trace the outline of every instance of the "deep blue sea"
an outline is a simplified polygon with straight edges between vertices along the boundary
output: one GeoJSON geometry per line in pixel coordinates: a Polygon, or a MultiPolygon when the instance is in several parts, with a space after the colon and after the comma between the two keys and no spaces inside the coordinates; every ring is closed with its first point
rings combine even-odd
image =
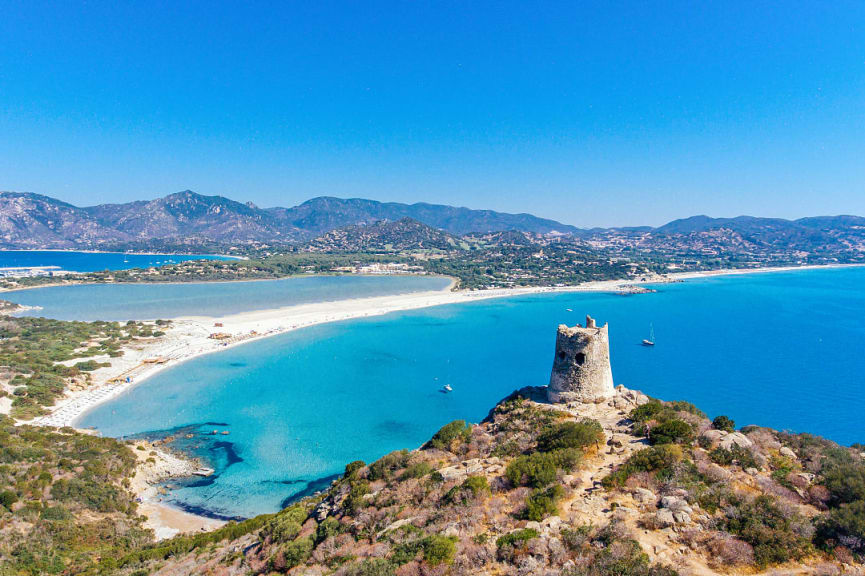
{"type": "Polygon", "coordinates": [[[307,303],[445,289],[450,282],[448,278],[429,276],[312,276],[275,280],[228,282],[154,284],[115,284],[62,286],[39,288],[2,293],[4,299],[35,308],[20,314],[28,316],[41,316],[64,320],[100,320],[123,321],[131,319],[145,320],[186,316],[221,316],[253,310],[268,309],[307,303]]]}
{"type": "Polygon", "coordinates": [[[582,322],[587,312],[610,325],[614,381],[661,398],[691,400],[710,415],[728,414],[740,425],[755,424],[820,434],[845,444],[865,441],[862,416],[865,411],[865,269],[837,269],[713,278],[659,286],[657,293],[644,295],[582,294],[544,295],[452,305],[313,327],[195,359],[158,375],[85,416],[79,425],[95,426],[108,435],[195,433],[184,447],[212,462],[218,473],[174,490],[171,497],[181,506],[227,516],[246,516],[276,510],[287,499],[323,486],[351,460],[371,461],[393,449],[417,447],[446,422],[459,418],[479,422],[498,400],[519,387],[548,383],[557,324],[582,322]],[[656,348],[639,345],[654,325],[656,348]],[[446,396],[438,391],[447,382],[455,390],[446,396]]]}
{"type": "Polygon", "coordinates": [[[57,266],[66,271],[85,272],[108,270],[119,270],[157,266],[190,260],[213,259],[231,259],[225,256],[209,255],[176,255],[154,254],[133,254],[102,252],[37,251],[1,250],[0,255],[0,267],[57,266]]]}

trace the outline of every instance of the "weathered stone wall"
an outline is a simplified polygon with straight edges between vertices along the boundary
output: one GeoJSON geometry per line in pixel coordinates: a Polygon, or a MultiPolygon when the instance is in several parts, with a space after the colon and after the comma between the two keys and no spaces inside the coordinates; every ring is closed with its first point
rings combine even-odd
{"type": "Polygon", "coordinates": [[[551,376],[547,394],[550,402],[593,402],[611,397],[615,394],[610,362],[609,349],[608,326],[597,327],[593,319],[587,315],[585,328],[579,325],[571,328],[565,325],[558,326],[555,354],[551,376]]]}

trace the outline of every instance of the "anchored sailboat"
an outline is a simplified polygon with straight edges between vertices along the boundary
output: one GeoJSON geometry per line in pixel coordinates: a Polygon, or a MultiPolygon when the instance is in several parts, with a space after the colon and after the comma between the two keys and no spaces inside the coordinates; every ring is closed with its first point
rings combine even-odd
{"type": "Polygon", "coordinates": [[[655,338],[654,334],[653,325],[650,324],[650,337],[647,339],[643,339],[642,341],[642,345],[645,346],[654,346],[655,344],[655,338]]]}

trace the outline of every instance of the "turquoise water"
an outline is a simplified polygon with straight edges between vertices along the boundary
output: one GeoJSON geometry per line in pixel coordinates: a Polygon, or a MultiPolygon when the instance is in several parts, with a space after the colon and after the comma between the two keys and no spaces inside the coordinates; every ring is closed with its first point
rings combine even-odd
{"type": "Polygon", "coordinates": [[[49,317],[64,320],[142,320],[196,315],[221,316],[253,310],[275,308],[306,303],[444,289],[451,281],[443,277],[419,276],[314,276],[308,277],[245,282],[176,283],[172,284],[115,284],[62,286],[41,288],[4,293],[2,298],[34,308],[20,315],[49,317]]]}
{"type": "Polygon", "coordinates": [[[557,324],[582,322],[586,312],[610,324],[614,381],[661,398],[691,400],[711,416],[725,413],[740,425],[755,424],[820,434],[846,444],[865,440],[861,417],[865,409],[865,353],[865,269],[842,269],[716,278],[658,287],[658,293],[634,296],[603,294],[565,294],[524,297],[447,306],[314,327],[199,358],[162,373],[86,415],[79,425],[96,426],[107,435],[195,433],[185,448],[214,462],[215,476],[180,487],[171,496],[179,505],[224,516],[245,516],[275,510],[287,499],[320,486],[356,458],[370,461],[394,449],[417,447],[446,422],[459,418],[478,422],[496,402],[516,388],[548,382],[557,324]],[[640,346],[653,323],[657,347],[640,346]],[[448,396],[437,391],[446,382],[455,390],[448,396]],[[231,434],[206,435],[214,429],[231,434]]]}
{"type": "Polygon", "coordinates": [[[54,251],[0,251],[0,267],[58,266],[63,270],[79,272],[87,272],[107,270],[119,270],[157,266],[191,260],[212,259],[231,259],[223,256],[207,255],[179,255],[145,254],[103,253],[54,251]]]}

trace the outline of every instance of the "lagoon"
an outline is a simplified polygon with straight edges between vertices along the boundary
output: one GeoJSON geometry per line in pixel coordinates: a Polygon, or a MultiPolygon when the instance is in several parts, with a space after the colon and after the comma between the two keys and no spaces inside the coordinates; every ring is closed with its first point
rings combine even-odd
{"type": "Polygon", "coordinates": [[[861,352],[865,337],[865,269],[856,268],[719,277],[658,286],[658,293],[632,296],[584,293],[527,296],[445,306],[311,327],[194,359],[157,375],[84,416],[77,425],[97,427],[103,434],[160,436],[181,431],[196,434],[182,447],[214,464],[216,475],[183,485],[170,496],[176,505],[220,516],[247,516],[276,510],[288,500],[323,486],[352,459],[371,461],[392,450],[417,447],[443,425],[454,419],[481,420],[497,401],[519,387],[547,384],[557,324],[582,322],[587,312],[610,325],[614,381],[663,399],[688,399],[712,416],[726,413],[740,425],[753,424],[820,434],[846,444],[865,440],[861,419],[865,406],[865,356],[861,352]],[[639,345],[653,323],[656,348],[639,345]],[[446,382],[455,390],[448,395],[438,391],[446,382]]]}
{"type": "Polygon", "coordinates": [[[108,320],[112,321],[147,320],[195,316],[219,317],[254,310],[271,309],[301,304],[367,297],[393,295],[444,289],[452,282],[447,278],[431,276],[311,276],[274,280],[154,284],[97,284],[47,287],[4,293],[3,298],[32,308],[19,315],[40,316],[63,320],[108,320]]]}
{"type": "Polygon", "coordinates": [[[191,260],[228,260],[232,257],[213,255],[143,254],[129,254],[118,252],[87,252],[65,251],[17,250],[0,250],[0,267],[21,267],[58,266],[61,270],[76,272],[88,272],[108,270],[121,270],[159,266],[191,260]]]}

